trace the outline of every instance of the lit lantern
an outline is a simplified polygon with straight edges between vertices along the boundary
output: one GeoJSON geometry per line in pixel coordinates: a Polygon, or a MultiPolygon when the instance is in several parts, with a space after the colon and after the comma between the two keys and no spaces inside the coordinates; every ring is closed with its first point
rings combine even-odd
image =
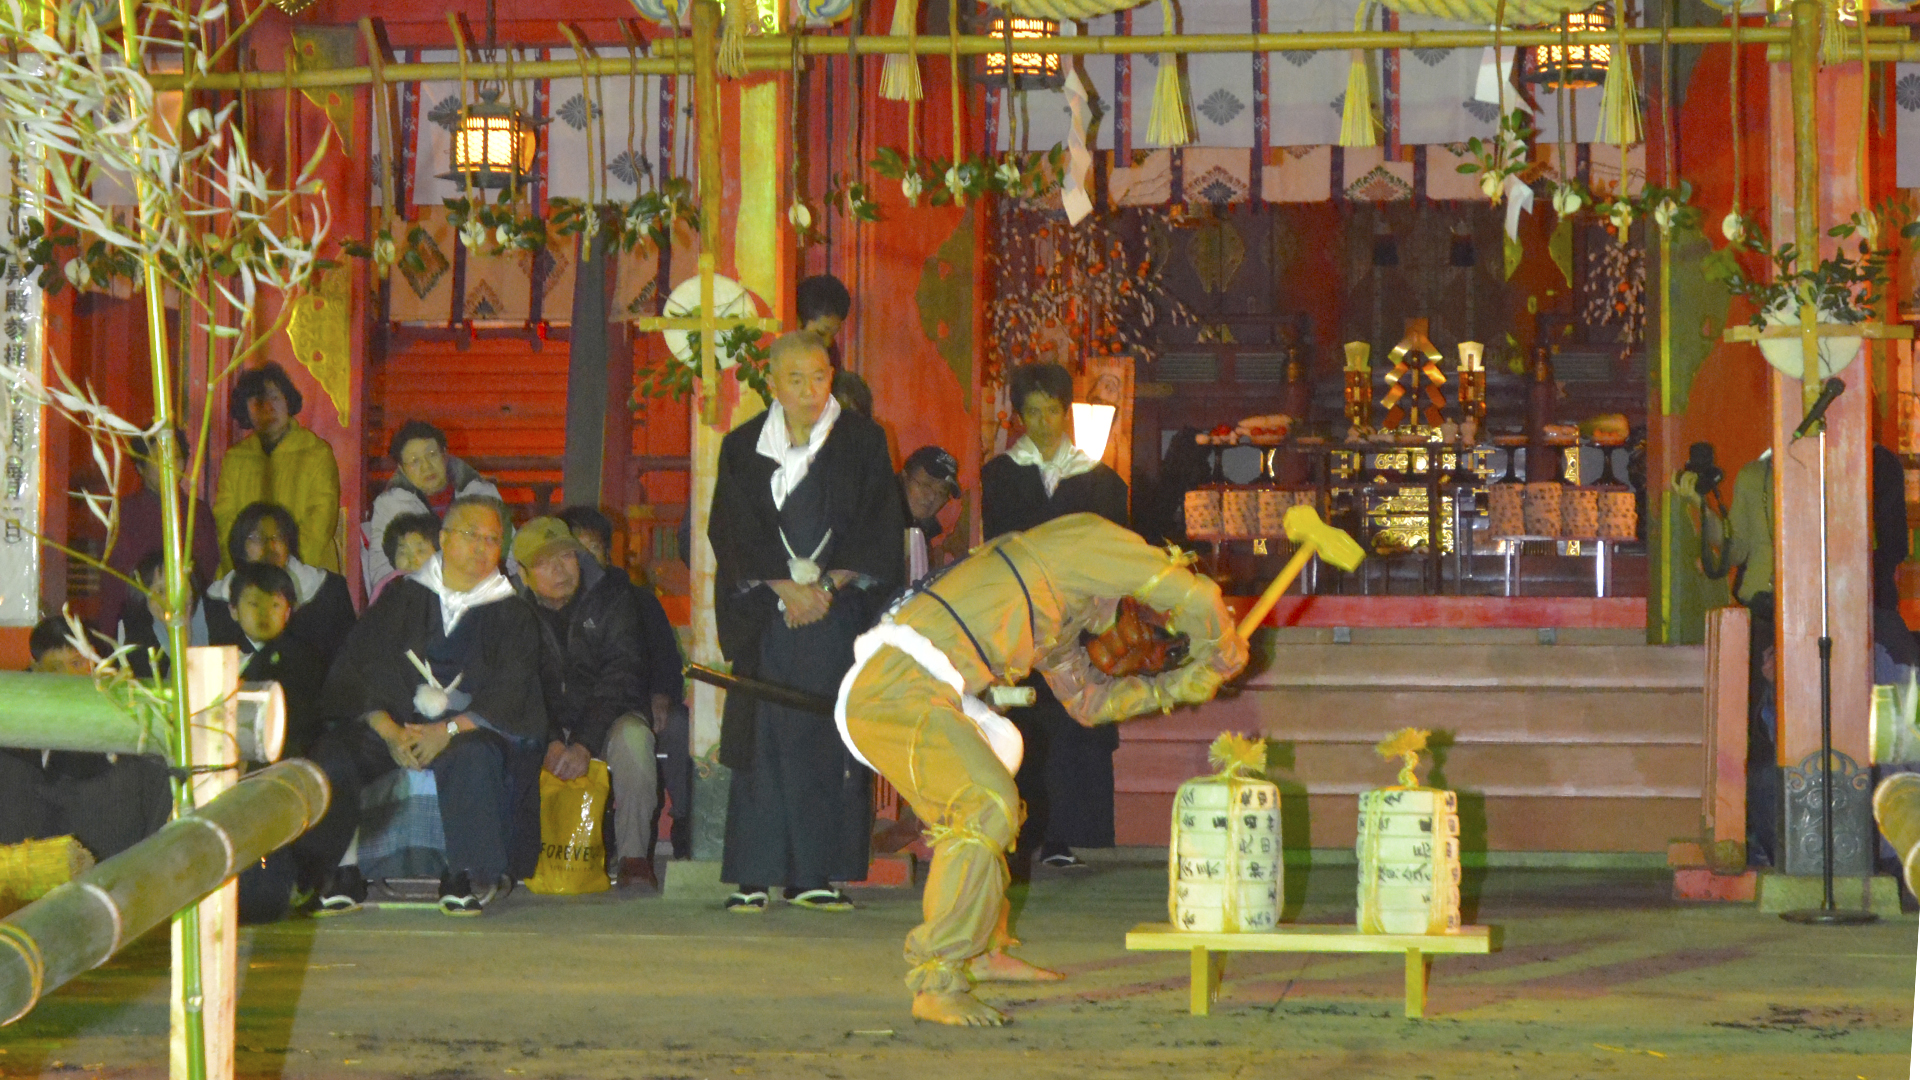
{"type": "Polygon", "coordinates": [[[1011,80],[1015,88],[1024,90],[1056,88],[1064,83],[1061,54],[1054,53],[1022,52],[1017,50],[1023,41],[1046,39],[1058,36],[1061,24],[1051,19],[1013,15],[995,11],[983,20],[984,33],[1005,43],[1004,48],[980,56],[979,79],[990,84],[1003,85],[1009,80],[1008,65],[1011,60],[1011,80]]]}
{"type": "Polygon", "coordinates": [[[1556,43],[1536,46],[1532,49],[1532,61],[1525,81],[1546,85],[1576,89],[1596,88],[1604,82],[1610,61],[1611,45],[1593,37],[1600,32],[1613,30],[1614,24],[1613,4],[1603,1],[1583,11],[1569,12],[1563,18],[1564,29],[1571,35],[1566,44],[1556,43]],[[1589,36],[1582,42],[1582,34],[1589,36]]]}
{"type": "Polygon", "coordinates": [[[526,184],[531,171],[536,150],[536,137],[533,125],[518,108],[500,101],[501,91],[495,87],[480,91],[481,102],[464,109],[454,132],[452,151],[452,171],[442,178],[467,182],[480,189],[503,189],[512,184],[526,184]]]}

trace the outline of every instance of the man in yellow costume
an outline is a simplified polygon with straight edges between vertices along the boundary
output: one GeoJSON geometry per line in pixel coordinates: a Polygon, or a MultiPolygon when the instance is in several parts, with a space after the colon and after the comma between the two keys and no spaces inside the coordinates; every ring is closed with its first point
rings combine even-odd
{"type": "Polygon", "coordinates": [[[975,981],[1045,981],[1061,977],[1008,954],[1006,852],[1018,834],[1022,812],[1014,781],[1022,747],[1017,730],[980,699],[993,686],[1011,686],[1038,669],[1070,714],[1083,724],[1101,724],[1205,701],[1246,663],[1247,650],[1213,582],[1188,570],[1185,559],[1095,515],[1082,512],[998,538],[903,600],[855,643],[854,666],[841,684],[835,718],[848,748],[891,782],[925,823],[934,854],[923,896],[923,922],[905,941],[915,1018],[962,1026],[996,1026],[1008,1017],[972,996],[975,981]],[[1096,669],[1081,638],[1113,627],[1120,600],[1129,597],[1166,617],[1167,629],[1188,639],[1186,663],[1164,673],[1113,678],[1096,669]]]}

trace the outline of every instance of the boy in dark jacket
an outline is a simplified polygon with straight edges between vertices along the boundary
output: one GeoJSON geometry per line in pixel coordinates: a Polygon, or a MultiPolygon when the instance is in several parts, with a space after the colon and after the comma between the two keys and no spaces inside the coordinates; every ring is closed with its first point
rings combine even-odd
{"type": "Polygon", "coordinates": [[[243,682],[275,681],[282,686],[287,706],[287,726],[284,757],[304,756],[321,731],[320,696],[327,673],[325,661],[309,644],[285,632],[297,599],[296,585],[287,570],[267,562],[239,564],[233,571],[234,615],[243,637],[240,647],[244,655],[243,682]]]}

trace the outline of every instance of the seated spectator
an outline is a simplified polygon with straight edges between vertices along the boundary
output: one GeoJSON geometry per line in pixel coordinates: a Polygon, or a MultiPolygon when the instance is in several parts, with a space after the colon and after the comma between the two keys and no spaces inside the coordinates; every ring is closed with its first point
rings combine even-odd
{"type": "MultiPolygon", "coordinates": [[[[301,560],[302,540],[292,516],[282,507],[268,503],[256,503],[244,508],[236,519],[227,544],[231,563],[266,562],[285,569],[295,582],[298,600],[285,632],[308,643],[326,666],[330,662],[356,618],[345,578],[338,574],[308,565],[301,560]]],[[[233,603],[238,599],[231,572],[208,588],[205,607],[209,644],[245,646],[245,636],[233,614],[233,603]]]]}
{"type": "Polygon", "coordinates": [[[358,868],[338,865],[359,828],[362,786],[398,768],[429,769],[434,773],[448,868],[440,881],[440,908],[449,915],[478,915],[482,907],[475,888],[488,889],[507,875],[521,849],[511,846],[512,807],[521,805],[550,739],[542,686],[542,630],[538,614],[518,596],[499,568],[509,520],[504,504],[488,496],[461,496],[451,503],[444,521],[441,550],[421,571],[392,583],[380,602],[349,632],[330,670],[322,696],[322,713],[330,726],[308,753],[330,780],[332,795],[325,817],[293,845],[301,882],[316,891],[321,915],[358,910],[367,888],[358,868]]]}
{"type": "MultiPolygon", "coordinates": [[[[0,845],[71,834],[100,861],[128,849],[160,828],[171,816],[171,793],[165,759],[157,756],[118,755],[8,748],[0,754],[0,845]]],[[[37,623],[29,637],[32,672],[85,677],[92,672],[92,661],[69,640],[69,626],[58,616],[37,623]]]]}
{"type": "Polygon", "coordinates": [[[382,536],[381,551],[393,569],[375,585],[369,597],[370,606],[394,579],[421,570],[439,549],[440,520],[431,513],[399,514],[389,522],[382,536]]]}
{"type": "Polygon", "coordinates": [[[470,495],[500,496],[497,488],[459,458],[447,455],[447,437],[438,427],[420,420],[408,420],[391,438],[387,453],[397,469],[385,490],[374,500],[369,522],[364,526],[363,575],[369,593],[394,569],[391,557],[383,550],[386,531],[393,518],[406,514],[429,514],[442,518],[455,498],[470,495]]]}
{"type": "MultiPolygon", "coordinates": [[[[114,545],[104,558],[111,573],[101,574],[99,618],[103,627],[110,629],[133,589],[119,575],[135,577],[135,570],[148,556],[159,553],[162,541],[159,471],[152,456],[159,440],[136,435],[128,440],[140,488],[119,501],[119,527],[114,545]]],[[[214,514],[204,499],[182,499],[183,529],[191,515],[192,541],[187,547],[196,593],[217,570],[220,558],[214,514]]],[[[177,474],[183,496],[192,491],[186,473],[187,458],[185,438],[177,428],[172,432],[177,474]]]]}
{"type": "Polygon", "coordinates": [[[297,601],[297,591],[293,578],[285,569],[265,561],[238,564],[230,576],[234,593],[233,613],[244,638],[240,645],[244,660],[241,678],[247,682],[278,682],[283,690],[288,710],[284,757],[304,756],[319,734],[320,695],[328,671],[319,653],[303,640],[286,632],[297,601]]]}
{"type": "Polygon", "coordinates": [[[519,530],[513,545],[521,591],[540,616],[550,669],[546,693],[550,723],[558,735],[547,745],[544,768],[564,781],[584,776],[591,758],[606,761],[612,782],[613,835],[618,885],[653,892],[659,888],[652,863],[653,827],[658,801],[658,777],[654,733],[658,721],[650,716],[639,623],[631,585],[590,557],[560,518],[544,517],[530,521],[519,530]]]}
{"type": "MultiPolygon", "coordinates": [[[[938,516],[960,491],[958,463],[951,453],[936,445],[928,445],[916,450],[907,459],[900,474],[900,481],[909,519],[908,543],[909,581],[915,583],[965,551],[954,552],[950,543],[937,553],[931,547],[932,541],[944,531],[938,516]]],[[[959,539],[963,534],[956,532],[952,539],[959,539]]]]}
{"type": "MultiPolygon", "coordinates": [[[[336,573],[342,568],[337,545],[341,498],[338,467],[331,445],[293,419],[301,412],[304,398],[278,363],[269,363],[241,374],[229,399],[230,416],[238,427],[254,432],[227,451],[221,462],[213,507],[221,540],[230,554],[232,529],[245,508],[259,501],[286,507],[307,542],[303,557],[310,565],[336,573]]],[[[239,560],[233,559],[220,566],[222,573],[239,560]]]]}
{"type": "MultiPolygon", "coordinates": [[[[136,646],[126,657],[130,670],[139,678],[154,678],[156,674],[151,659],[157,650],[161,663],[157,675],[164,679],[168,671],[164,570],[162,551],[154,550],[141,560],[133,574],[146,592],[125,597],[118,613],[115,637],[117,642],[136,646]]],[[[201,646],[209,644],[204,602],[195,595],[190,595],[189,646],[201,646]]]]}
{"type": "MultiPolygon", "coordinates": [[[[631,579],[609,559],[613,533],[613,523],[595,506],[578,505],[565,508],[559,516],[593,560],[607,570],[609,579],[629,584],[639,621],[639,637],[645,693],[664,784],[672,809],[671,837],[675,858],[691,856],[691,806],[693,769],[690,747],[690,717],[684,703],[684,661],[675,631],[653,587],[631,585],[631,579]]],[[[650,836],[654,827],[651,816],[647,825],[650,836]]]]}

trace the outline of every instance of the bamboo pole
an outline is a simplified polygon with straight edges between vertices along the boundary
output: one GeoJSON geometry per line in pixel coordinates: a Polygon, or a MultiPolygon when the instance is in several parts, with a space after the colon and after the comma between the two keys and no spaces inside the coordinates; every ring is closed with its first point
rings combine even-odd
{"type": "MultiPolygon", "coordinates": [[[[1233,34],[1082,36],[1033,39],[1022,47],[1062,55],[1185,54],[1376,49],[1444,49],[1489,47],[1497,36],[1489,29],[1233,34]]],[[[156,90],[220,90],[347,87],[370,85],[375,77],[371,66],[295,72],[290,78],[274,71],[223,72],[189,77],[176,73],[149,72],[147,77],[156,90]]],[[[867,55],[976,56],[1004,50],[1004,41],[993,36],[963,35],[954,38],[899,35],[860,35],[851,47],[867,55]]],[[[683,37],[653,40],[651,56],[609,56],[591,59],[583,66],[591,75],[691,74],[694,45],[683,37]]],[[[1573,42],[1589,36],[1613,46],[1622,36],[1628,45],[1717,45],[1731,42],[1732,30],[1723,26],[1687,27],[1633,27],[1621,32],[1573,33],[1573,42]]],[[[741,43],[752,71],[767,73],[788,69],[795,43],[784,35],[778,40],[755,36],[741,43]]],[[[1870,28],[1871,59],[1920,61],[1920,46],[1903,26],[1878,26],[1870,28]]],[[[386,64],[383,77],[389,82],[454,80],[459,77],[460,65],[453,62],[386,64]]],[[[580,74],[583,65],[574,60],[515,63],[511,73],[523,79],[568,78],[580,74]]],[[[844,55],[850,47],[846,36],[801,35],[796,45],[803,55],[844,55]]],[[[1498,35],[1502,46],[1558,45],[1559,31],[1505,29],[1498,35]]],[[[1784,27],[1747,27],[1741,33],[1742,42],[1787,48],[1792,32],[1784,27]]],[[[505,79],[510,71],[506,62],[476,62],[466,65],[470,78],[505,79]]],[[[1843,54],[1857,59],[1858,43],[1842,45],[1843,54]]]]}
{"type": "Polygon", "coordinates": [[[700,284],[701,352],[698,369],[702,395],[702,421],[709,426],[718,426],[722,421],[719,410],[717,338],[720,324],[715,312],[715,281],[722,200],[721,156],[717,80],[717,33],[721,12],[714,0],[694,0],[693,25],[695,96],[697,111],[698,174],[700,213],[700,251],[697,264],[700,284]]]}
{"type": "Polygon", "coordinates": [[[224,794],[163,827],[159,832],[0,922],[0,1024],[11,1023],[27,1013],[43,995],[106,961],[125,945],[235,876],[240,869],[296,838],[318,821],[326,808],[330,792],[323,772],[311,762],[295,759],[255,773],[224,794]]]}
{"type": "MultiPolygon", "coordinates": [[[[1792,64],[1790,72],[1794,137],[1794,219],[1798,267],[1805,270],[1818,262],[1821,232],[1819,216],[1819,170],[1816,104],[1822,12],[1819,0],[1792,0],[1792,64]]],[[[1803,358],[1803,409],[1811,409],[1825,382],[1819,361],[1817,328],[1818,312],[1811,296],[1803,295],[1799,310],[1803,358]]]]}
{"type": "Polygon", "coordinates": [[[172,758],[165,716],[129,713],[100,691],[92,677],[0,671],[0,747],[97,753],[156,754],[172,758]]]}

